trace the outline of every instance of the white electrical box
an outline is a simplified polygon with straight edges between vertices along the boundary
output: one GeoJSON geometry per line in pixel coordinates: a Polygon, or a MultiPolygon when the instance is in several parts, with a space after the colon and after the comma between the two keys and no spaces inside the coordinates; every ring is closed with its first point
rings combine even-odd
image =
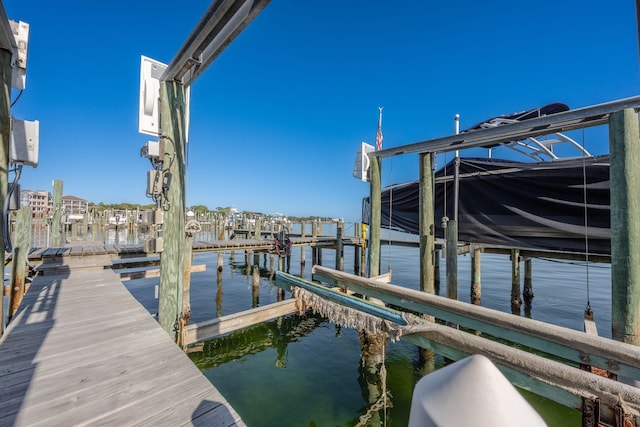
{"type": "Polygon", "coordinates": [[[162,139],[158,141],[149,141],[142,147],[141,151],[141,155],[145,157],[150,159],[162,161],[164,157],[164,142],[162,139]]]}
{"type": "MultiPolygon", "coordinates": [[[[139,133],[157,136],[161,134],[160,125],[160,79],[168,66],[165,64],[147,57],[141,55],[140,89],[139,90],[139,133]]],[[[190,115],[190,87],[185,88],[185,126],[184,141],[188,142],[190,115]]]]}
{"type": "Polygon", "coordinates": [[[362,142],[360,147],[357,153],[353,171],[353,176],[365,182],[369,181],[368,173],[370,164],[369,160],[368,153],[375,151],[373,146],[364,142],[362,142]]]}
{"type": "Polygon", "coordinates": [[[139,132],[151,135],[160,135],[160,115],[159,111],[160,107],[159,99],[160,97],[160,78],[166,69],[167,65],[147,57],[141,56],[140,88],[139,97],[139,132]]]}
{"type": "Polygon", "coordinates": [[[14,21],[9,21],[9,23],[17,45],[17,58],[15,58],[15,64],[12,70],[12,87],[19,90],[24,90],[26,85],[26,74],[27,54],[29,30],[29,24],[21,21],[18,22],[14,21]]]}
{"type": "Polygon", "coordinates": [[[149,196],[159,196],[162,192],[162,172],[158,170],[153,169],[147,172],[147,189],[146,194],[149,196]]]}
{"type": "Polygon", "coordinates": [[[19,163],[37,168],[38,162],[39,130],[39,121],[28,121],[13,119],[11,121],[10,150],[10,163],[19,163]]]}

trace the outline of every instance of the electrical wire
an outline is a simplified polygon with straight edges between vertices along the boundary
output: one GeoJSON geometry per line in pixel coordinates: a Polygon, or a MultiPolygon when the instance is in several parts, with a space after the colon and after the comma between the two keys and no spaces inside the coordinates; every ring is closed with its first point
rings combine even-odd
{"type": "Polygon", "coordinates": [[[17,96],[14,101],[10,104],[10,108],[14,106],[20,98],[22,95],[24,91],[24,89],[22,89],[17,96]]]}
{"type": "Polygon", "coordinates": [[[10,203],[11,197],[17,186],[22,170],[22,164],[18,164],[14,170],[15,174],[14,180],[10,187],[4,202],[3,211],[3,222],[2,226],[3,238],[4,247],[6,252],[11,253],[13,249],[10,234],[9,220],[10,210],[10,203]]]}

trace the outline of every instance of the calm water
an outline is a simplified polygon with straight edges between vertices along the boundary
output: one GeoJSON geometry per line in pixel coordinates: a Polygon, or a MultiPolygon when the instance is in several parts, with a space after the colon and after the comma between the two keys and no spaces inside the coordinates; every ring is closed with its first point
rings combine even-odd
{"type": "MultiPolygon", "coordinates": [[[[364,357],[358,331],[342,328],[315,316],[300,317],[294,315],[258,325],[197,346],[188,355],[230,402],[249,426],[337,426],[380,425],[386,415],[386,426],[403,426],[407,424],[413,386],[420,377],[445,363],[439,355],[430,364],[422,362],[417,348],[404,342],[389,343],[384,352],[384,367],[386,371],[386,387],[391,397],[391,404],[376,411],[375,402],[381,402],[382,383],[376,358],[364,357]],[[368,421],[360,419],[369,415],[368,421]]],[[[589,299],[601,336],[611,336],[610,267],[602,264],[579,265],[536,259],[533,263],[533,284],[535,296],[530,315],[534,318],[582,331],[583,315],[587,300],[587,276],[589,285],[589,299]]],[[[193,273],[191,283],[192,322],[203,321],[277,301],[277,289],[270,275],[268,258],[259,257],[262,275],[258,292],[252,291],[252,277],[247,274],[244,252],[236,252],[234,257],[225,252],[223,273],[216,273],[217,254],[195,254],[194,264],[207,264],[207,272],[193,273]]],[[[482,306],[510,313],[511,264],[507,256],[482,254],[482,306]]],[[[393,271],[393,284],[418,289],[418,248],[383,247],[381,269],[393,271]]],[[[523,393],[550,425],[580,425],[580,414],[528,393],[523,393]]],[[[158,309],[153,290],[159,279],[144,279],[125,283],[132,293],[153,314],[158,309]]],[[[470,257],[461,256],[458,262],[460,300],[469,301],[470,257]]],[[[310,279],[311,249],[306,249],[307,266],[301,272],[299,248],[294,248],[290,273],[310,279]]],[[[353,273],[353,249],[345,247],[345,270],[353,273]]],[[[335,251],[323,250],[323,265],[335,266],[335,251]]],[[[444,259],[441,273],[444,293],[444,259]]]]}

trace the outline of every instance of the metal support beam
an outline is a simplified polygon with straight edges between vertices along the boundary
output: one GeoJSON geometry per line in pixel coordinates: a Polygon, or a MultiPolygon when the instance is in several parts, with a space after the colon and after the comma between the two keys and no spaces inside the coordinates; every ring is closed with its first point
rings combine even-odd
{"type": "Polygon", "coordinates": [[[163,74],[160,80],[167,81],[177,81],[187,87],[198,77],[235,38],[266,6],[270,0],[224,0],[218,1],[214,0],[163,74]]]}
{"type": "Polygon", "coordinates": [[[488,146],[544,135],[600,125],[607,124],[611,113],[628,108],[640,108],[640,95],[610,102],[554,114],[496,127],[471,131],[458,134],[385,149],[368,153],[369,158],[378,157],[382,158],[405,154],[431,152],[445,152],[470,148],[488,146]]]}

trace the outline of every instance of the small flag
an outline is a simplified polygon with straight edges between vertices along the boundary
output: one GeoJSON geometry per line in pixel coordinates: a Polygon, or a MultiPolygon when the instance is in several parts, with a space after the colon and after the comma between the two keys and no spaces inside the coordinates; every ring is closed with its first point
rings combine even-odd
{"type": "Polygon", "coordinates": [[[383,107],[379,107],[379,117],[377,133],[376,138],[376,150],[382,150],[382,143],[383,139],[382,128],[382,113],[383,107]]]}

